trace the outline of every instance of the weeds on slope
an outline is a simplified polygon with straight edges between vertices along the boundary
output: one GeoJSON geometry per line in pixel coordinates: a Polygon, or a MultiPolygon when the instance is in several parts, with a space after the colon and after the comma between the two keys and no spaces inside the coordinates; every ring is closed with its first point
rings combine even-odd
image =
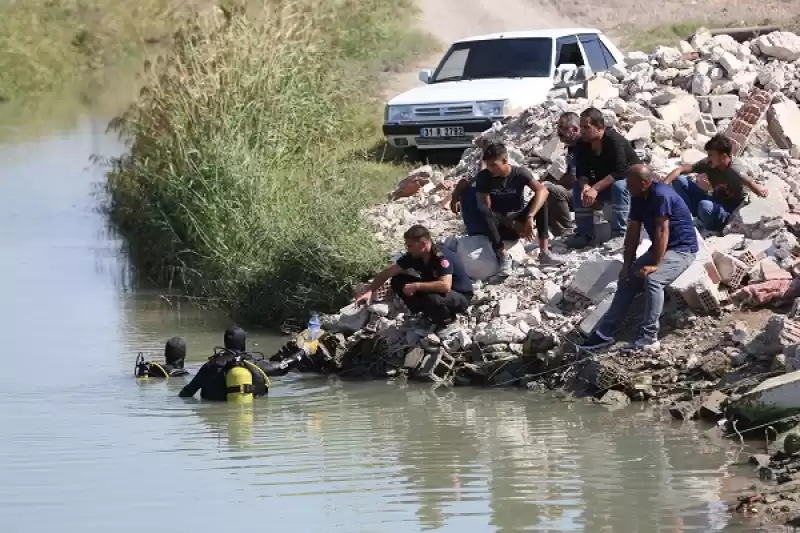
{"type": "Polygon", "coordinates": [[[111,217],[129,242],[130,255],[140,272],[163,285],[179,286],[185,294],[210,299],[249,323],[273,324],[285,319],[302,317],[309,308],[331,310],[349,298],[349,285],[373,273],[387,258],[359,214],[360,208],[380,197],[397,178],[398,169],[352,158],[352,152],[365,148],[379,134],[380,112],[375,100],[378,70],[415,52],[426,42],[410,30],[413,13],[410,0],[303,0],[292,3],[273,0],[253,11],[239,12],[216,31],[193,30],[177,37],[172,52],[150,70],[140,100],[111,126],[131,141],[130,153],[112,160],[107,182],[111,217]]]}

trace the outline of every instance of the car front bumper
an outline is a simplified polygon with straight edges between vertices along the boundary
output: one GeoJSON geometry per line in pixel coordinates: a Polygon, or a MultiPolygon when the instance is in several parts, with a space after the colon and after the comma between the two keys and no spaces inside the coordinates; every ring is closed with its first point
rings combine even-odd
{"type": "Polygon", "coordinates": [[[383,133],[390,145],[400,148],[416,147],[420,149],[434,149],[465,148],[473,146],[473,140],[482,133],[492,127],[493,121],[487,118],[479,119],[448,121],[436,121],[393,123],[383,123],[383,133]]]}

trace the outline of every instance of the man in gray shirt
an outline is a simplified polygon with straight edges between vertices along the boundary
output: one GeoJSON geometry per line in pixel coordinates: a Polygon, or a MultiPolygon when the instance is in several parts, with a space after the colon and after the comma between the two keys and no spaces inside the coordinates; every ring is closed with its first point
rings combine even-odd
{"type": "Polygon", "coordinates": [[[732,143],[726,136],[719,134],[711,138],[705,145],[707,157],[692,165],[682,165],[668,175],[662,182],[671,185],[687,204],[693,216],[698,218],[703,227],[712,231],[721,231],[730,218],[733,211],[741,204],[745,197],[745,187],[761,197],[765,197],[769,194],[767,188],[754,182],[747,167],[732,159],[732,143]],[[689,173],[697,174],[696,182],[688,178],[689,173]]]}

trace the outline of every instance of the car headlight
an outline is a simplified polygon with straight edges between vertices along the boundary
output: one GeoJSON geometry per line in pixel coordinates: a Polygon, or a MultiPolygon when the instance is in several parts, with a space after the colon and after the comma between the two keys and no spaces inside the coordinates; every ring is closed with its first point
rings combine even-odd
{"type": "Polygon", "coordinates": [[[413,119],[413,111],[411,106],[402,105],[398,106],[387,106],[386,115],[386,121],[389,122],[408,121],[413,119]]]}
{"type": "Polygon", "coordinates": [[[480,101],[475,103],[475,116],[492,117],[501,117],[507,115],[508,111],[508,100],[500,100],[496,101],[480,101]]]}

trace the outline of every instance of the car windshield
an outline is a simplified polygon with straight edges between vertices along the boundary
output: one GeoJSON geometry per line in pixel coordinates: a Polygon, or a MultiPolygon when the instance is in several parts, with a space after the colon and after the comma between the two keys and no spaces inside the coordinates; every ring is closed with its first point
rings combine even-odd
{"type": "Polygon", "coordinates": [[[462,42],[454,44],[447,53],[440,64],[431,83],[472,79],[540,77],[551,77],[551,69],[553,40],[549,38],[513,38],[462,42]]]}

